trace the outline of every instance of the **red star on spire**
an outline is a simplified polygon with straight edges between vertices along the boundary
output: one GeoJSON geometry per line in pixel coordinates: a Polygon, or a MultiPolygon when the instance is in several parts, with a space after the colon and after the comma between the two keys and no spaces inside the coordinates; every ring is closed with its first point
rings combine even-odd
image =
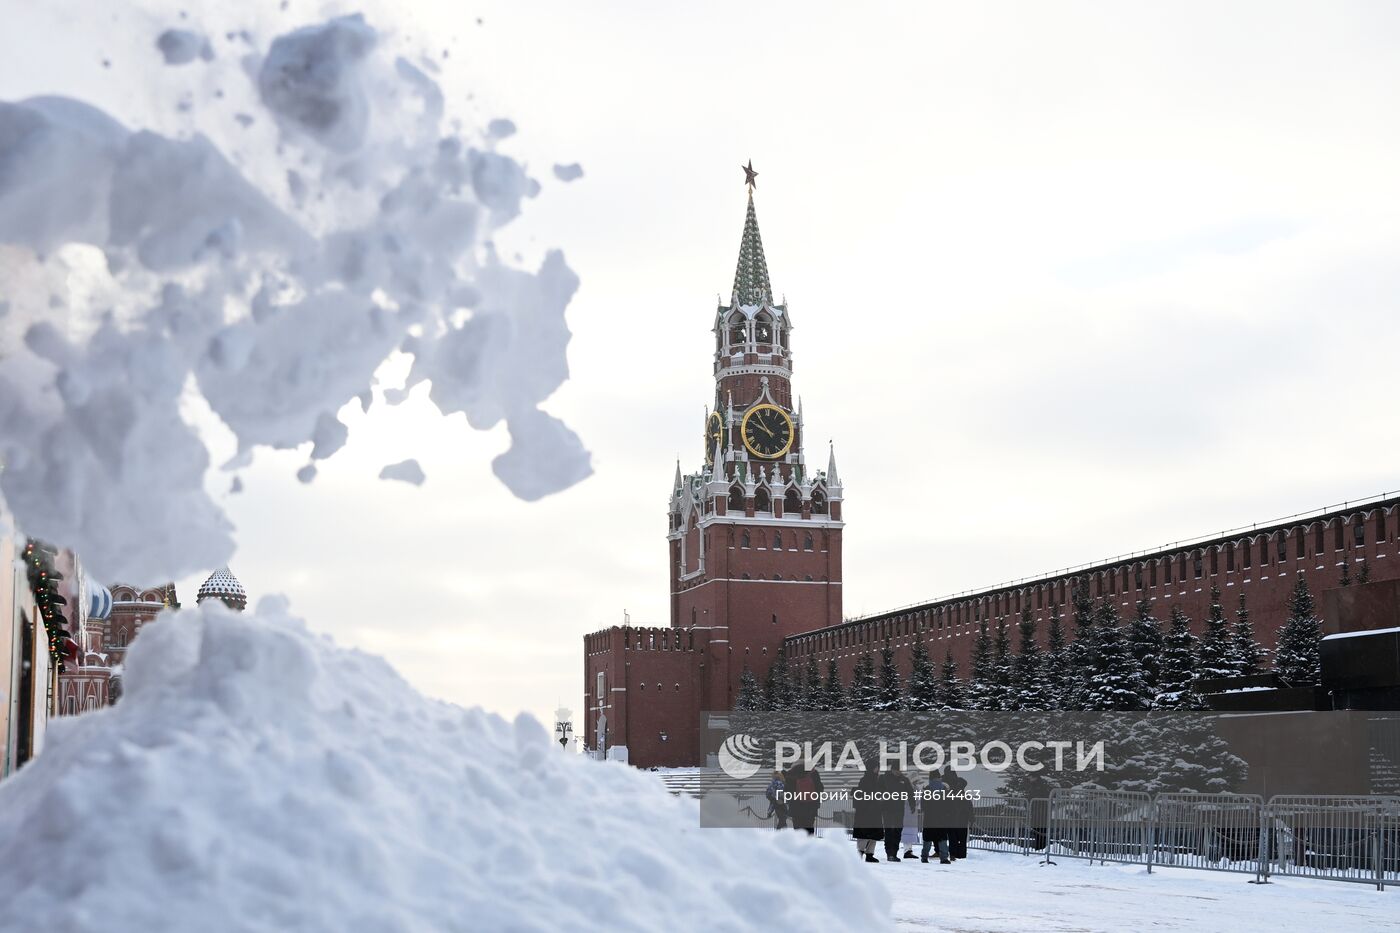
{"type": "Polygon", "coordinates": [[[746,176],[745,183],[748,187],[752,188],[756,186],[756,178],[758,173],[753,169],[751,159],[750,159],[747,165],[741,167],[746,176]]]}

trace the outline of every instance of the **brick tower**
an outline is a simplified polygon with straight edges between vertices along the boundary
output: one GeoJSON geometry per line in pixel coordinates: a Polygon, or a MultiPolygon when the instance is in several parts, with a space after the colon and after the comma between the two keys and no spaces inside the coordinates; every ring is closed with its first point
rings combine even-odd
{"type": "Polygon", "coordinates": [[[786,637],[842,622],[841,568],[842,488],[832,450],[825,470],[808,469],[802,405],[792,391],[791,317],[786,303],[775,303],[755,211],[751,172],[745,221],[729,303],[719,305],[714,318],[714,397],[705,419],[703,465],[698,472],[685,476],[677,463],[669,506],[669,560],[672,627],[709,629],[709,709],[731,708],[745,664],[761,680],[786,637]]]}

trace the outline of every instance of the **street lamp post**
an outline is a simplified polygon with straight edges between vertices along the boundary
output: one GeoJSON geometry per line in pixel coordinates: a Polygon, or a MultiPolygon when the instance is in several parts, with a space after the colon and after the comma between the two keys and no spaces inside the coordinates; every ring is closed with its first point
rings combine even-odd
{"type": "Polygon", "coordinates": [[[555,734],[559,743],[563,749],[567,750],[568,744],[572,736],[573,728],[570,720],[571,712],[568,708],[561,708],[556,711],[555,734]]]}

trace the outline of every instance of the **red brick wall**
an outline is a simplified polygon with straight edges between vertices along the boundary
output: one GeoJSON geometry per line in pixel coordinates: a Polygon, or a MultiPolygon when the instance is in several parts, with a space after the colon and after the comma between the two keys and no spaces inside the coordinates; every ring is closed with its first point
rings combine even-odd
{"type": "MultiPolygon", "coordinates": [[[[1301,573],[1317,600],[1325,632],[1337,631],[1336,599],[1325,592],[1339,586],[1344,555],[1355,578],[1363,562],[1370,565],[1372,582],[1400,580],[1400,555],[1397,551],[1397,499],[1357,510],[1335,512],[1301,522],[1267,528],[1123,561],[1092,566],[1078,573],[1045,578],[1020,586],[994,589],[890,612],[844,624],[827,632],[802,633],[787,640],[789,656],[804,666],[809,655],[816,655],[824,674],[827,660],[834,657],[847,680],[857,660],[867,649],[877,653],[888,636],[907,677],[915,638],[923,638],[936,663],[951,649],[963,677],[968,673],[972,648],[983,617],[994,630],[998,618],[1006,618],[1015,644],[1021,608],[1029,604],[1043,645],[1052,603],[1059,605],[1067,635],[1072,635],[1070,596],[1076,578],[1088,579],[1091,596],[1113,598],[1125,620],[1133,614],[1139,598],[1150,599],[1156,616],[1165,624],[1175,604],[1188,614],[1197,633],[1203,632],[1211,586],[1219,586],[1226,619],[1231,623],[1243,592],[1258,639],[1271,649],[1287,616],[1287,599],[1301,573]],[[1285,534],[1286,559],[1277,559],[1277,534],[1285,534]],[[1202,554],[1202,577],[1195,576],[1194,555],[1202,554]],[[1355,525],[1364,527],[1363,544],[1355,544],[1355,525]],[[1266,543],[1267,560],[1260,561],[1261,540],[1266,543]],[[1185,558],[1186,578],[1180,578],[1181,558],[1185,558]],[[1136,587],[1138,569],[1142,570],[1143,588],[1136,587]],[[1297,556],[1300,535],[1305,554],[1297,556]],[[1336,547],[1339,524],[1343,547],[1336,547]],[[1318,548],[1318,528],[1322,529],[1322,549],[1318,548]],[[1209,553],[1216,550],[1215,571],[1209,553]],[[1245,547],[1252,549],[1245,567],[1245,547]]],[[[1387,627],[1386,616],[1372,615],[1366,628],[1387,627]]]]}

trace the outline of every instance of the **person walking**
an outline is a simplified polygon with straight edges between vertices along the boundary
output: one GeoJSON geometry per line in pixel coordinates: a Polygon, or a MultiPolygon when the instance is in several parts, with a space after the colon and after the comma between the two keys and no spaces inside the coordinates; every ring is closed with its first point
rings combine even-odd
{"type": "Polygon", "coordinates": [[[765,791],[765,796],[769,803],[769,810],[767,816],[775,820],[774,828],[780,830],[786,828],[788,821],[788,805],[782,794],[786,789],[786,784],[783,772],[775,770],[771,779],[765,791]]]}
{"type": "Polygon", "coordinates": [[[820,793],[824,789],[820,775],[817,771],[808,769],[800,762],[793,765],[784,775],[784,786],[788,796],[788,811],[794,829],[805,830],[808,835],[815,835],[815,825],[821,801],[820,793]]]}
{"type": "Polygon", "coordinates": [[[949,845],[954,817],[952,811],[952,801],[947,797],[948,785],[942,778],[942,772],[929,774],[923,797],[921,810],[922,834],[922,846],[921,863],[928,863],[931,849],[935,846],[941,864],[951,864],[949,845]]]}
{"type": "Polygon", "coordinates": [[[881,819],[880,802],[875,796],[880,790],[880,776],[876,771],[866,770],[859,780],[853,795],[853,829],[852,834],[857,843],[858,852],[864,857],[864,861],[874,863],[878,861],[874,854],[876,842],[882,838],[883,834],[881,819]]]}
{"type": "Polygon", "coordinates": [[[881,773],[879,784],[881,793],[880,808],[886,862],[900,862],[899,850],[906,812],[913,799],[913,788],[907,777],[900,771],[897,764],[892,764],[890,769],[881,773]]]}

